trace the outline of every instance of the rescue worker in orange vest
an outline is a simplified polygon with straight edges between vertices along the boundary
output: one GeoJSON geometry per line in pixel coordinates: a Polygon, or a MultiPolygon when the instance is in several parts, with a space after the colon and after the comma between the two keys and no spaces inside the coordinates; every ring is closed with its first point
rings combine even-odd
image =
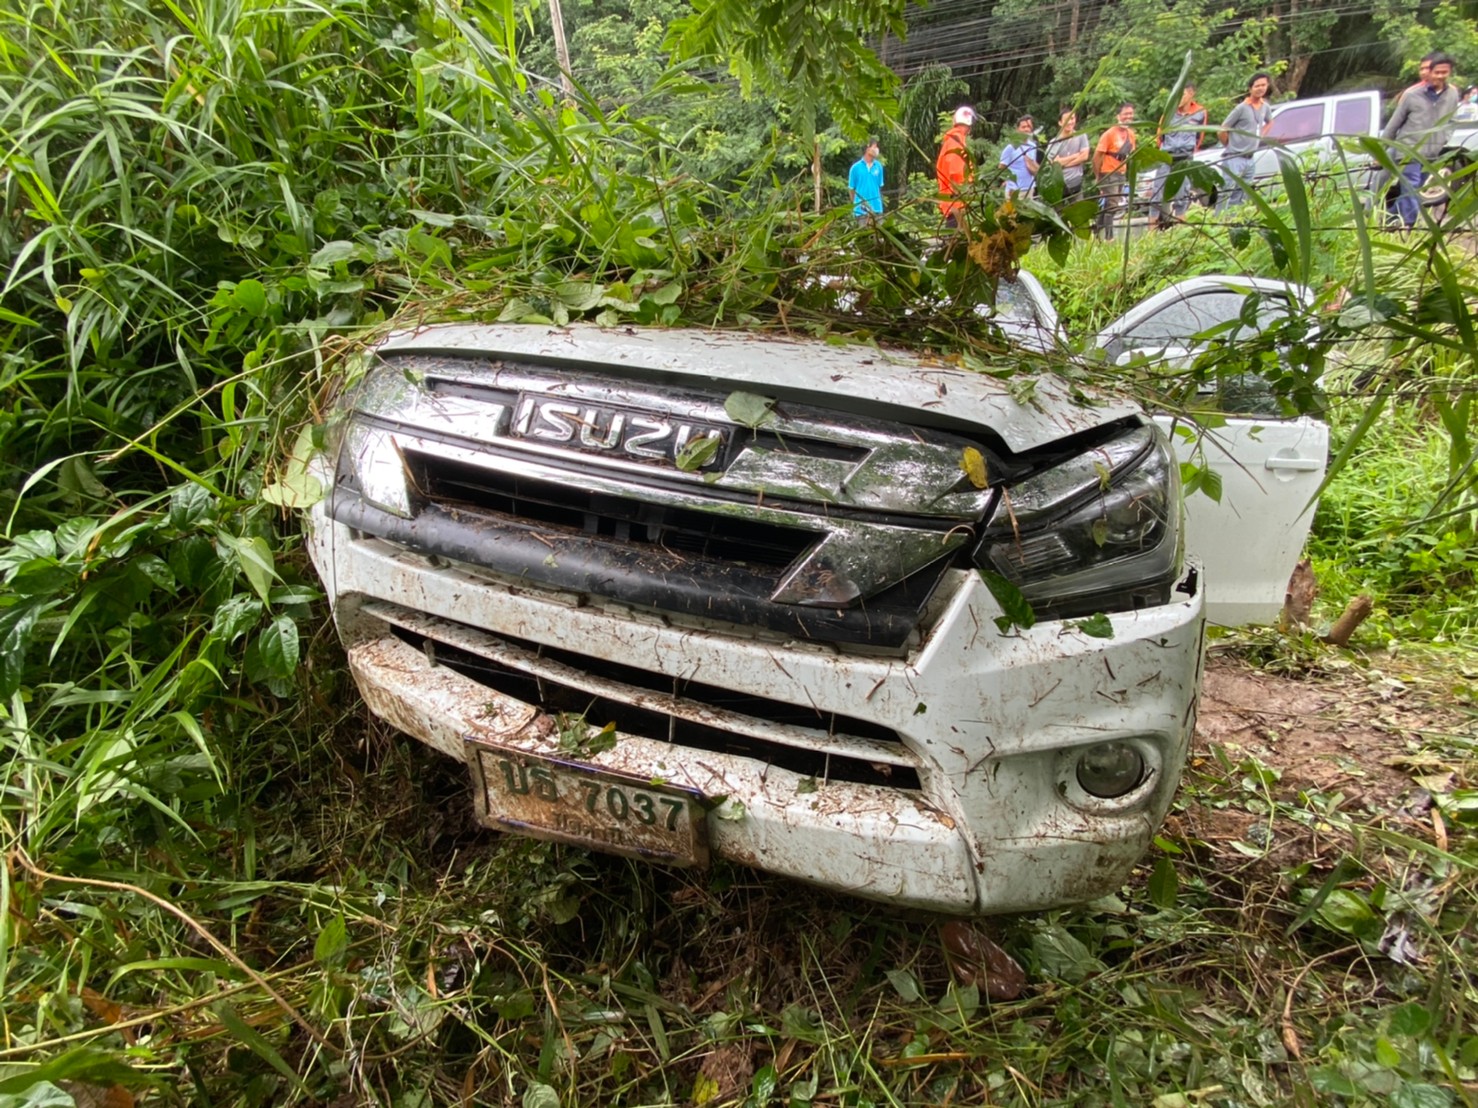
{"type": "Polygon", "coordinates": [[[941,196],[939,207],[947,227],[959,228],[964,205],[962,201],[943,198],[954,196],[973,176],[967,148],[967,140],[975,118],[974,109],[968,106],[961,106],[955,110],[952,128],[944,135],[936,161],[936,175],[941,196]]]}

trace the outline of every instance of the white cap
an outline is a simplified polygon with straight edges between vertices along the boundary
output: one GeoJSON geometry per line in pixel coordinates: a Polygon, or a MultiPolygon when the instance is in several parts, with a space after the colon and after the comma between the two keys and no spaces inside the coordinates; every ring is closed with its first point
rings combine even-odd
{"type": "Polygon", "coordinates": [[[975,115],[973,108],[966,106],[960,106],[954,113],[953,120],[955,124],[963,124],[967,126],[973,126],[975,115]]]}

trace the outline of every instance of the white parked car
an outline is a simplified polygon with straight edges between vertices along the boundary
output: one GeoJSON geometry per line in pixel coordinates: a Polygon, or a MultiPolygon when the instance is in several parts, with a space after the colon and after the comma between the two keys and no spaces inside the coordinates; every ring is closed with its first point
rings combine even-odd
{"type": "MultiPolygon", "coordinates": [[[[1155,421],[1168,433],[1181,461],[1207,465],[1220,477],[1220,501],[1194,493],[1185,502],[1187,549],[1206,569],[1205,588],[1208,620],[1226,627],[1273,621],[1283,606],[1288,578],[1303,548],[1313,517],[1311,502],[1325,476],[1330,432],[1326,423],[1312,416],[1284,417],[1254,393],[1243,406],[1226,411],[1223,426],[1179,433],[1171,416],[1156,414],[1155,421]]],[[[1212,341],[1200,336],[1213,331],[1219,339],[1236,338],[1239,319],[1250,295],[1258,296],[1257,318],[1265,323],[1309,302],[1308,290],[1281,280],[1232,275],[1210,275],[1186,279],[1148,298],[1101,330],[1092,342],[1110,360],[1121,364],[1140,357],[1183,369],[1212,341]]],[[[1024,269],[999,300],[997,322],[1013,340],[1040,351],[1062,348],[1066,339],[1049,295],[1038,279],[1024,269]]]]}
{"type": "Polygon", "coordinates": [[[399,335],[377,349],[374,367],[339,404],[334,449],[319,460],[330,494],[312,510],[309,544],[363,698],[381,718],[468,765],[480,817],[488,826],[672,864],[701,866],[713,855],[870,898],[964,914],[1023,911],[1090,899],[1121,886],[1170,805],[1192,733],[1203,655],[1204,575],[1185,555],[1177,464],[1164,434],[1134,406],[1108,398],[1089,406],[1049,376],[1020,404],[1002,381],[898,351],[769,336],[618,328],[447,325],[399,335]]]}

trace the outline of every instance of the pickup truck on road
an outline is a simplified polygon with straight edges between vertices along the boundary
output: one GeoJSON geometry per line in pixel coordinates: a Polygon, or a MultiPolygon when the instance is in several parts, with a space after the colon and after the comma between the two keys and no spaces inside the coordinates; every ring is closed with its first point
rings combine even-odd
{"type": "MultiPolygon", "coordinates": [[[[1369,90],[1287,101],[1273,105],[1273,118],[1262,147],[1253,155],[1253,180],[1278,177],[1283,159],[1294,158],[1314,169],[1337,167],[1341,141],[1361,137],[1379,138],[1386,114],[1380,91],[1369,90]]],[[[1478,121],[1458,123],[1444,150],[1448,170],[1478,158],[1478,121]]],[[[1219,164],[1224,150],[1213,145],[1195,154],[1196,160],[1214,166],[1219,164]]],[[[1373,164],[1366,154],[1357,151],[1350,157],[1351,168],[1360,170],[1361,179],[1373,164]]],[[[1433,203],[1443,197],[1439,189],[1426,198],[1433,203]]]]}

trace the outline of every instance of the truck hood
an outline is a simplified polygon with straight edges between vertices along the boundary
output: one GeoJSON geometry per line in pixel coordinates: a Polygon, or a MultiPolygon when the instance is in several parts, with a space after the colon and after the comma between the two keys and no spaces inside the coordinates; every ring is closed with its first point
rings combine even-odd
{"type": "Polygon", "coordinates": [[[536,325],[439,324],[394,333],[376,348],[381,353],[436,353],[519,358],[556,366],[622,367],[646,381],[710,385],[771,395],[881,419],[906,411],[910,422],[955,430],[990,429],[1014,452],[1026,451],[1140,413],[1140,407],[1120,398],[1084,392],[1045,372],[1026,354],[999,355],[989,368],[1010,377],[1019,374],[1034,381],[1029,404],[1014,400],[1004,380],[909,352],[859,344],[844,345],[764,333],[536,325]]]}

